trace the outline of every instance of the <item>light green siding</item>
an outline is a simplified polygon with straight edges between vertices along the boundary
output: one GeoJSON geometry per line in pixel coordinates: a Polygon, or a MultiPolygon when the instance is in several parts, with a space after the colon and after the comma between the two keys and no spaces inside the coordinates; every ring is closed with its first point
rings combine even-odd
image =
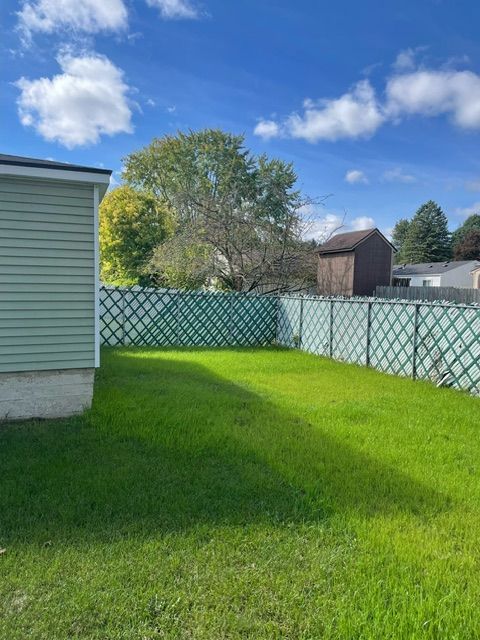
{"type": "Polygon", "coordinates": [[[0,177],[0,372],[95,367],[95,324],[94,185],[66,182],[0,177]]]}

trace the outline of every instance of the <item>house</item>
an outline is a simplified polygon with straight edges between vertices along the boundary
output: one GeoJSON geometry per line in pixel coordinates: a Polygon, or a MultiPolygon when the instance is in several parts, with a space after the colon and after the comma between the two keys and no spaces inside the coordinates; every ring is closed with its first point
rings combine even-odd
{"type": "Polygon", "coordinates": [[[480,264],[473,269],[471,273],[473,281],[471,286],[475,289],[480,289],[480,264]]]}
{"type": "Polygon", "coordinates": [[[98,206],[108,187],[111,174],[108,170],[0,154],[0,420],[36,417],[62,417],[80,412],[91,404],[95,366],[99,366],[98,231],[98,206]]]}
{"type": "Polygon", "coordinates": [[[438,262],[396,265],[393,270],[393,286],[445,287],[472,288],[472,272],[480,263],[475,260],[466,261],[438,262]]]}
{"type": "Polygon", "coordinates": [[[320,247],[318,251],[317,291],[318,295],[343,295],[347,296],[358,295],[373,295],[376,286],[387,286],[391,284],[392,265],[395,248],[377,228],[359,231],[355,231],[339,234],[334,236],[320,247]]]}

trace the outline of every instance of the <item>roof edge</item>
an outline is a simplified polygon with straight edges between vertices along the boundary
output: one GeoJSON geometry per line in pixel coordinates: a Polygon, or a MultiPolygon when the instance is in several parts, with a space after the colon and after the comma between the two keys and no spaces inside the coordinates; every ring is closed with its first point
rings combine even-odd
{"type": "Polygon", "coordinates": [[[95,167],[84,166],[44,160],[32,158],[23,158],[14,156],[10,157],[0,155],[0,165],[25,167],[67,171],[74,172],[78,172],[91,173],[111,176],[112,170],[95,167]]]}
{"type": "Polygon", "coordinates": [[[375,232],[392,248],[395,253],[398,251],[395,246],[391,243],[377,227],[373,227],[369,233],[347,249],[326,249],[322,250],[322,246],[318,247],[317,252],[319,254],[346,253],[353,251],[360,245],[371,237],[375,232]]]}

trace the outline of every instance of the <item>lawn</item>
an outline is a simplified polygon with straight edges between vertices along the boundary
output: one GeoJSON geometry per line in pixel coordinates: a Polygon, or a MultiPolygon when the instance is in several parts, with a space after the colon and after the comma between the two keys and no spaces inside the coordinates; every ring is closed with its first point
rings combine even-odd
{"type": "Polygon", "coordinates": [[[471,639],[480,637],[480,400],[460,393],[297,352],[274,349],[177,350],[105,349],[97,377],[93,409],[84,416],[68,420],[10,424],[0,428],[0,546],[6,550],[0,557],[0,637],[5,640],[106,639],[150,640],[285,639],[471,639]]]}

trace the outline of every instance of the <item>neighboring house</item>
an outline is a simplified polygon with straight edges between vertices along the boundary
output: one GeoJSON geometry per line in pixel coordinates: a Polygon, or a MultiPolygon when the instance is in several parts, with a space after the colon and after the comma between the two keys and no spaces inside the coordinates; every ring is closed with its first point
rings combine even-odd
{"type": "Polygon", "coordinates": [[[393,270],[393,286],[446,287],[472,288],[472,272],[476,267],[480,265],[478,261],[472,260],[468,261],[436,262],[428,263],[408,264],[396,265],[393,270]]]}
{"type": "Polygon", "coordinates": [[[317,294],[322,295],[372,295],[377,286],[389,286],[391,282],[392,265],[395,248],[377,228],[365,230],[343,233],[334,236],[319,248],[318,253],[317,294]]]}
{"type": "Polygon", "coordinates": [[[108,187],[111,171],[0,154],[0,419],[16,419],[34,417],[61,417],[80,412],[92,403],[94,368],[99,365],[98,228],[98,205],[108,187]]]}
{"type": "Polygon", "coordinates": [[[473,279],[472,286],[475,289],[480,289],[480,265],[479,265],[472,270],[471,274],[473,279]]]}

